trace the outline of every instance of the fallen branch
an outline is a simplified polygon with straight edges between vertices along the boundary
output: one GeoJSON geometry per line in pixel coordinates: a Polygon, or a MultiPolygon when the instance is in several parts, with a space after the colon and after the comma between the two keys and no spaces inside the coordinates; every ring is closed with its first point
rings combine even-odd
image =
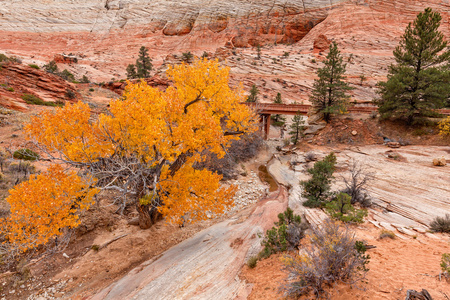
{"type": "Polygon", "coordinates": [[[106,247],[110,244],[128,235],[129,234],[123,234],[123,235],[116,237],[113,239],[101,245],[98,249],[99,250],[100,250],[106,247]]]}
{"type": "Polygon", "coordinates": [[[7,271],[7,272],[0,274],[0,279],[4,277],[5,277],[18,273],[16,272],[7,271]]]}

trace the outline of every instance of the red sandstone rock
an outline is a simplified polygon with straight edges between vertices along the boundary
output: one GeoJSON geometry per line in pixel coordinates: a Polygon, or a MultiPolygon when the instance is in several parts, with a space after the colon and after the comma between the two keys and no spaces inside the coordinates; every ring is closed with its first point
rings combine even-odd
{"type": "Polygon", "coordinates": [[[320,52],[324,51],[328,49],[331,42],[325,35],[321,34],[314,40],[314,52],[320,52]]]}
{"type": "Polygon", "coordinates": [[[80,94],[76,91],[74,85],[53,74],[50,74],[42,70],[34,69],[27,65],[14,63],[7,63],[2,66],[2,70],[0,72],[0,82],[6,85],[6,87],[0,87],[0,105],[9,108],[19,110],[26,110],[27,106],[21,97],[24,94],[31,94],[37,96],[43,100],[52,102],[59,101],[76,101],[81,98],[80,94]],[[71,91],[76,97],[70,100],[68,96],[68,91],[71,91]],[[13,88],[9,90],[8,88],[13,88]]]}

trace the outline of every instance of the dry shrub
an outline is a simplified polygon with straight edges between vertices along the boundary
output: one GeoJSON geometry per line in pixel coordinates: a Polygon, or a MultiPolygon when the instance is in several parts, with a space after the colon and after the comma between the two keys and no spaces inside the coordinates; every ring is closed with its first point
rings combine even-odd
{"type": "Polygon", "coordinates": [[[382,230],[380,234],[379,238],[382,239],[386,238],[395,239],[395,235],[392,231],[386,230],[382,230]]]}
{"type": "Polygon", "coordinates": [[[432,231],[439,232],[450,233],[450,214],[446,214],[445,217],[437,217],[430,223],[430,227],[432,231]]]}
{"type": "Polygon", "coordinates": [[[311,237],[311,244],[308,248],[302,249],[299,255],[293,256],[287,256],[284,258],[285,268],[289,273],[288,282],[285,287],[287,296],[294,297],[298,297],[305,294],[313,293],[317,298],[327,296],[326,287],[330,287],[336,282],[342,282],[348,284],[353,284],[364,279],[367,271],[366,265],[370,257],[364,254],[366,249],[364,243],[356,240],[353,232],[336,222],[327,219],[323,224],[322,228],[314,228],[311,237]]]}
{"type": "Polygon", "coordinates": [[[349,167],[349,171],[350,173],[348,177],[342,177],[346,187],[342,192],[350,195],[351,199],[351,204],[359,203],[363,207],[369,207],[371,204],[371,197],[367,191],[367,187],[369,182],[374,179],[373,173],[371,173],[363,166],[356,160],[352,160],[352,161],[349,167]]]}
{"type": "Polygon", "coordinates": [[[196,164],[195,167],[199,169],[206,168],[211,171],[221,174],[225,180],[237,178],[238,172],[236,171],[236,167],[240,162],[244,162],[257,155],[262,146],[264,141],[259,132],[249,134],[245,134],[238,140],[233,141],[225,156],[223,158],[219,159],[215,154],[208,151],[204,151],[205,159],[204,161],[196,164]]]}

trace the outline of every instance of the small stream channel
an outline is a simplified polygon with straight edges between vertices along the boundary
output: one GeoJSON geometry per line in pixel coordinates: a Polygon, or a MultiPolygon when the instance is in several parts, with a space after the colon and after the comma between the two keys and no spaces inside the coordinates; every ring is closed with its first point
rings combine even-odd
{"type": "MultiPolygon", "coordinates": [[[[269,185],[269,192],[273,192],[277,190],[278,190],[278,184],[274,178],[269,173],[266,165],[260,165],[258,168],[258,175],[262,182],[268,183],[269,185]]],[[[267,164],[271,161],[269,160],[267,164]]]]}

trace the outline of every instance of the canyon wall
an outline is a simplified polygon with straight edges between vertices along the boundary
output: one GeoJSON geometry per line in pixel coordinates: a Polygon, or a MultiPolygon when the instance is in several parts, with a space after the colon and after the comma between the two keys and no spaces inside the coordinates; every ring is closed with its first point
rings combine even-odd
{"type": "Polygon", "coordinates": [[[179,54],[189,51],[199,56],[205,51],[214,54],[218,48],[230,66],[235,80],[242,80],[246,86],[258,80],[262,90],[271,98],[275,88],[283,88],[291,101],[303,101],[312,84],[315,72],[324,56],[322,52],[329,41],[337,41],[342,52],[348,61],[348,76],[355,86],[355,101],[370,101],[374,96],[373,88],[375,81],[386,77],[387,67],[392,61],[392,52],[405,28],[424,7],[430,6],[441,13],[443,18],[441,29],[448,39],[450,35],[449,14],[450,8],[449,0],[298,0],[294,1],[262,0],[247,1],[239,0],[220,1],[216,0],[44,0],[11,0],[3,2],[0,8],[0,52],[22,57],[26,63],[44,64],[59,54],[70,53],[78,58],[78,63],[64,66],[79,77],[85,75],[96,81],[124,78],[126,65],[135,61],[139,48],[143,45],[150,49],[150,54],[156,67],[162,65],[169,54],[179,54]],[[254,61],[255,51],[251,46],[262,45],[262,61],[254,61]],[[291,55],[283,61],[277,60],[285,51],[291,55]],[[229,49],[238,48],[232,52],[222,51],[226,45],[229,49]],[[358,78],[362,75],[366,78],[364,82],[358,78]]]}

